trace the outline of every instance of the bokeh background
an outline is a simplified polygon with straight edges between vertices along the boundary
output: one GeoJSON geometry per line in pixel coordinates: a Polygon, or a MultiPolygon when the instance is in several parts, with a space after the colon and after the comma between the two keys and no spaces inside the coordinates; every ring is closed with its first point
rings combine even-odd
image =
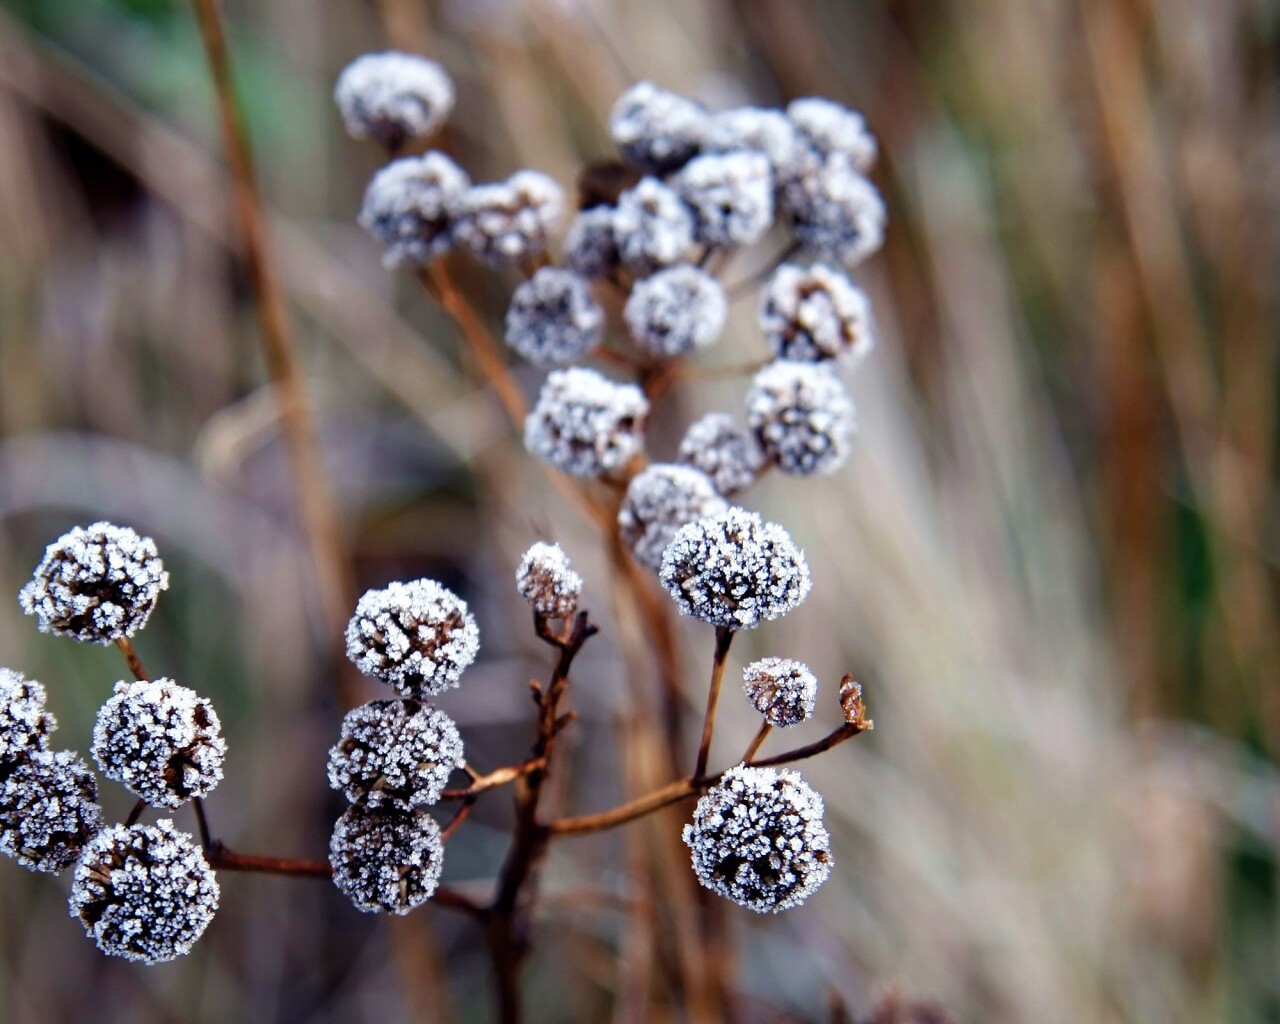
{"type": "MultiPolygon", "coordinates": [[[[825,702],[803,741],[838,720],[834,683],[849,670],[865,684],[877,731],[804,768],[828,802],[838,869],[810,905],[773,919],[729,914],[745,1020],[827,1020],[832,991],[862,1015],[890,990],[935,1002],[961,1022],[1246,1022],[1279,1020],[1280,671],[1274,516],[1280,5],[1263,0],[227,0],[231,45],[324,449],[362,586],[430,573],[458,588],[476,608],[486,648],[461,689],[445,698],[480,766],[515,760],[529,740],[528,679],[546,668],[510,579],[520,552],[536,538],[561,541],[581,570],[606,634],[581,659],[565,806],[596,810],[618,799],[629,684],[608,630],[607,567],[590,534],[523,454],[490,397],[462,372],[455,329],[402,275],[388,273],[352,217],[380,154],[345,137],[330,98],[336,72],[358,53],[394,45],[440,58],[459,86],[448,145],[479,180],[539,166],[569,186],[582,162],[608,155],[606,112],[620,90],[642,76],[721,106],[824,94],[863,110],[884,152],[874,175],[891,208],[888,245],[855,275],[875,302],[880,346],[851,382],[861,425],[854,458],[833,479],[765,481],[748,498],[802,540],[818,573],[804,609],[740,642],[733,664],[767,653],[804,658],[825,681],[825,702]]],[[[339,721],[332,636],[319,606],[229,211],[212,90],[190,10],[179,0],[4,0],[0,5],[0,594],[14,595],[47,543],[71,525],[109,517],[155,535],[174,581],[138,646],[147,665],[214,698],[231,743],[227,780],[209,802],[217,830],[244,850],[319,857],[338,809],[322,768],[339,721]]],[[[470,923],[428,910],[395,927],[358,914],[324,883],[225,876],[223,910],[191,957],[153,970],[101,958],[65,910],[66,880],[32,875],[0,862],[0,1018],[6,1021],[484,1021],[492,1011],[483,946],[470,923]]],[[[553,854],[528,982],[531,1020],[680,1019],[661,998],[631,1006],[618,994],[649,942],[632,915],[624,836],[568,839],[553,854]]],[[[43,637],[7,598],[0,601],[0,662],[47,683],[65,744],[86,751],[96,708],[124,669],[115,652],[43,637]]],[[[482,893],[505,848],[506,798],[493,795],[450,845],[446,878],[482,893]]],[[[655,417],[651,449],[667,456],[694,413],[738,404],[745,381],[719,380],[679,389],[655,417]]],[[[706,363],[742,362],[764,352],[748,299],[706,363]]],[[[755,728],[742,702],[728,700],[715,761],[726,761],[755,728]]],[[[497,324],[512,281],[468,271],[464,284],[497,324]]],[[[694,706],[710,637],[686,622],[694,706]]],[[[104,785],[109,814],[124,815],[126,795],[104,785]]]]}

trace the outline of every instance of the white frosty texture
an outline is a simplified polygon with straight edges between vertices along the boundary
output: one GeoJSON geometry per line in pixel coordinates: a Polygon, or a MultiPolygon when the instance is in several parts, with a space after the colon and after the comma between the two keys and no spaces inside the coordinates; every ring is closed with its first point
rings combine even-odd
{"type": "Polygon", "coordinates": [[[537,542],[526,551],[516,571],[517,590],[539,615],[551,618],[567,618],[576,612],[583,584],[583,578],[571,568],[567,557],[558,544],[537,542]]]}
{"type": "Polygon", "coordinates": [[[817,679],[807,665],[795,660],[770,657],[755,661],[745,667],[743,675],[745,694],[754,708],[763,715],[768,724],[775,727],[787,727],[800,723],[812,716],[816,707],[817,679]]]}
{"type": "Polygon", "coordinates": [[[429,900],[437,888],[443,865],[444,851],[439,826],[425,810],[411,813],[352,805],[336,823],[330,843],[330,862],[333,869],[335,886],[362,912],[405,914],[429,900]]]}
{"type": "Polygon", "coordinates": [[[886,215],[883,201],[872,183],[857,171],[845,154],[835,153],[821,160],[808,159],[803,162],[803,169],[783,186],[781,200],[798,241],[817,257],[834,261],[848,267],[856,266],[883,245],[886,215]]]}
{"type": "Polygon", "coordinates": [[[693,243],[694,220],[689,209],[673,189],[656,178],[647,177],[620,195],[614,218],[615,237],[621,259],[633,273],[645,274],[683,260],[693,243]]]}
{"type": "Polygon", "coordinates": [[[663,555],[659,578],[682,612],[716,626],[734,630],[753,627],[786,614],[799,605],[808,594],[812,582],[804,555],[781,525],[762,521],[759,515],[731,506],[724,512],[680,527],[663,555]]]}
{"type": "Polygon", "coordinates": [[[0,850],[29,869],[55,874],[71,866],[80,855],[83,848],[103,826],[96,780],[83,760],[71,751],[49,752],[40,750],[15,768],[0,788],[0,850]]]}
{"type": "Polygon", "coordinates": [[[670,464],[654,464],[635,476],[630,482],[619,510],[618,521],[621,537],[641,563],[656,570],[661,566],[664,552],[679,528],[703,517],[724,512],[728,506],[706,474],[689,466],[670,464]]]}
{"type": "Polygon", "coordinates": [[[30,581],[20,590],[19,599],[23,611],[36,617],[40,631],[71,637],[77,641],[104,644],[132,636],[148,621],[160,592],[168,587],[169,579],[152,538],[142,537],[130,529],[102,522],[75,528],[48,546],[30,581]]]}
{"type": "Polygon", "coordinates": [[[841,270],[819,262],[806,268],[788,263],[780,266],[771,277],[763,293],[759,318],[761,329],[766,339],[779,359],[803,362],[815,362],[840,359],[856,363],[874,347],[870,305],[864,293],[854,285],[841,270]]]}
{"type": "Polygon", "coordinates": [[[56,718],[46,710],[46,691],[40,683],[12,670],[0,668],[0,780],[17,763],[34,753],[47,749],[49,736],[57,727],[56,718]]]}
{"type": "Polygon", "coordinates": [[[452,233],[462,200],[470,185],[469,177],[448,156],[432,151],[421,157],[407,157],[391,162],[376,173],[367,187],[358,219],[361,226],[386,247],[385,261],[388,266],[402,264],[422,265],[447,251],[452,245],[452,233]]]}
{"type": "Polygon", "coordinates": [[[694,239],[705,244],[723,246],[746,246],[757,241],[767,232],[774,219],[773,178],[768,159],[760,152],[744,150],[736,152],[712,154],[697,157],[686,165],[673,180],[676,191],[694,213],[694,239]]]}
{"type": "Polygon", "coordinates": [[[767,456],[784,472],[801,476],[831,474],[847,459],[854,425],[854,406],[843,384],[827,364],[805,363],[777,360],[758,372],[745,400],[748,425],[755,431],[767,456]]]}
{"type": "Polygon", "coordinates": [[[835,153],[846,155],[856,171],[866,173],[874,165],[877,155],[877,142],[868,129],[861,114],[826,98],[810,97],[795,100],[788,105],[786,114],[795,127],[800,143],[821,159],[835,153]]]}
{"type": "Polygon", "coordinates": [[[348,800],[371,807],[410,811],[437,803],[451,773],[465,763],[463,743],[456,724],[447,714],[431,706],[414,701],[378,700],[353,709],[343,719],[340,741],[330,749],[328,775],[331,787],[344,793],[348,800]]]}
{"type": "Polygon", "coordinates": [[[564,258],[568,267],[575,272],[590,279],[606,276],[616,267],[620,259],[615,230],[615,208],[605,205],[599,205],[580,211],[571,223],[564,240],[564,258]]]}
{"type": "Polygon", "coordinates": [[[707,128],[703,152],[724,153],[747,150],[758,152],[767,158],[776,182],[794,163],[798,140],[796,126],[782,111],[754,107],[742,107],[721,112],[713,115],[707,128]]]}
{"type": "Polygon", "coordinates": [[[371,589],[361,597],[346,630],[347,656],[361,671],[391,685],[404,697],[418,699],[433,696],[457,686],[462,673],[475,660],[479,647],[479,629],[465,602],[439,583],[428,578],[406,582],[391,582],[385,589],[371,589]]]}
{"type": "Polygon", "coordinates": [[[764,453],[755,434],[744,427],[730,414],[712,411],[690,425],[678,449],[678,460],[700,470],[708,476],[720,494],[730,497],[745,489],[755,481],[765,463],[764,453]]]}
{"type": "Polygon", "coordinates": [[[409,137],[423,137],[434,133],[443,125],[454,107],[455,93],[451,79],[439,64],[424,57],[392,51],[361,56],[346,67],[335,84],[335,101],[349,133],[356,138],[372,137],[393,151],[409,137]]]}
{"type": "Polygon", "coordinates": [[[714,277],[697,267],[687,264],[677,264],[636,282],[624,308],[624,316],[632,336],[638,346],[653,356],[674,357],[713,343],[723,330],[727,316],[728,304],[724,289],[714,277]]]}
{"type": "Polygon", "coordinates": [[[542,172],[527,169],[518,171],[504,182],[476,185],[469,189],[462,198],[460,215],[455,227],[455,238],[483,262],[494,267],[509,266],[544,251],[561,215],[563,204],[563,191],[557,182],[542,172]]]}
{"type": "Polygon", "coordinates": [[[691,824],[684,827],[683,838],[691,850],[694,872],[705,887],[757,913],[774,913],[803,904],[829,876],[832,863],[829,835],[823,822],[824,805],[820,796],[795,772],[738,766],[725,773],[720,782],[699,799],[691,824]]]}
{"type": "Polygon", "coordinates": [[[708,118],[706,111],[696,102],[673,92],[661,89],[646,80],[630,87],[616,102],[610,115],[610,134],[623,156],[646,171],[664,173],[682,166],[698,151],[708,118]]]}
{"type": "Polygon", "coordinates": [[[624,466],[643,448],[643,424],[650,408],[642,392],[636,385],[614,383],[592,369],[575,367],[550,373],[543,385],[538,400],[525,422],[524,441],[528,450],[567,474],[582,478],[597,477],[624,466]]]}
{"type": "Polygon", "coordinates": [[[177,808],[193,797],[204,797],[222,780],[226,745],[220,733],[220,721],[209,700],[165,677],[149,681],[117,682],[113,696],[100,708],[94,732],[92,754],[105,776],[119,783],[152,807],[177,808]]]}
{"type": "Polygon", "coordinates": [[[114,826],[99,833],[86,848],[76,868],[69,906],[72,917],[78,917],[103,953],[149,964],[163,963],[187,954],[211,921],[219,904],[220,889],[214,873],[190,835],[179,831],[166,819],[151,825],[114,826]]]}
{"type": "Polygon", "coordinates": [[[511,348],[529,361],[541,365],[561,365],[578,361],[600,341],[605,321],[604,312],[592,296],[587,280],[571,271],[549,266],[540,269],[516,288],[506,316],[505,339],[511,348]]]}

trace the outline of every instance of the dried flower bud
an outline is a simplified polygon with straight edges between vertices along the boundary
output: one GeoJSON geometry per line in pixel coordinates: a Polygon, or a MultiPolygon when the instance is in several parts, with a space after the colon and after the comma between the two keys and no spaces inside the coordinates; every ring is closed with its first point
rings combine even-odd
{"type": "Polygon", "coordinates": [[[444,850],[439,826],[426,811],[410,813],[352,805],[336,823],[331,839],[330,856],[335,885],[363,912],[405,914],[429,900],[437,888],[443,865],[444,850]]]}
{"type": "Polygon", "coordinates": [[[846,722],[865,731],[873,728],[873,722],[865,716],[867,711],[864,699],[862,686],[850,676],[846,675],[842,680],[839,689],[839,703],[846,722]]]}
{"type": "Polygon", "coordinates": [[[700,470],[711,479],[718,492],[726,497],[731,497],[751,485],[760,473],[765,461],[764,453],[755,434],[741,425],[728,413],[713,412],[703,416],[690,426],[681,442],[678,453],[679,460],[700,470]]]}
{"type": "Polygon", "coordinates": [[[643,428],[649,405],[641,390],[634,385],[614,383],[594,370],[576,367],[549,373],[536,404],[526,420],[524,438],[528,450],[567,474],[578,477],[597,477],[625,466],[643,448],[643,428]]]}
{"type": "Polygon", "coordinates": [[[657,357],[673,357],[710,344],[718,338],[726,322],[728,303],[723,287],[708,273],[692,265],[677,264],[636,282],[625,306],[624,316],[634,340],[640,348],[657,357]]]}
{"type": "Polygon", "coordinates": [[[437,582],[429,579],[390,583],[385,589],[371,589],[361,597],[346,630],[347,657],[363,672],[389,684],[404,697],[423,700],[457,686],[462,672],[474,662],[479,648],[479,629],[464,600],[437,582]]]}
{"type": "Polygon", "coordinates": [[[537,614],[549,618],[568,618],[576,612],[583,583],[582,577],[571,569],[568,559],[559,545],[539,542],[532,545],[525,553],[516,572],[516,580],[519,593],[533,608],[537,614]]]}
{"type": "Polygon", "coordinates": [[[83,848],[103,826],[96,780],[83,760],[73,752],[37,751],[16,766],[0,788],[0,850],[28,869],[55,874],[71,866],[80,855],[83,848]]]}
{"type": "Polygon", "coordinates": [[[504,182],[472,186],[462,197],[460,215],[455,227],[455,238],[483,262],[494,267],[508,266],[537,255],[547,248],[549,237],[555,230],[563,209],[563,191],[557,182],[542,172],[527,169],[516,172],[504,182]]]}
{"type": "Polygon", "coordinates": [[[389,267],[401,264],[422,265],[449,250],[453,243],[452,232],[470,182],[468,177],[448,156],[432,151],[421,157],[407,157],[393,161],[375,174],[367,187],[358,220],[361,226],[388,249],[383,260],[389,267]]]}
{"type": "Polygon", "coordinates": [[[844,273],[824,264],[815,264],[806,268],[793,264],[783,264],[772,275],[763,294],[759,323],[766,339],[779,359],[801,362],[815,362],[840,359],[855,361],[866,355],[873,346],[870,306],[863,292],[852,284],[844,273]]]}
{"type": "Polygon", "coordinates": [[[105,776],[121,784],[139,798],[156,807],[177,808],[191,798],[208,795],[222,779],[226,745],[220,734],[220,721],[210,702],[192,690],[163,677],[151,681],[117,682],[113,696],[100,709],[94,732],[92,754],[105,776]]]}
{"type": "Polygon", "coordinates": [[[750,628],[788,613],[801,603],[809,592],[811,582],[805,557],[784,528],[737,507],[680,527],[664,553],[659,578],[682,612],[721,628],[734,629],[750,628]]]}
{"type": "Polygon", "coordinates": [[[33,754],[47,749],[49,736],[57,727],[56,718],[46,710],[46,692],[41,684],[9,669],[0,669],[0,781],[15,767],[33,754]]]}
{"type": "Polygon", "coordinates": [[[618,513],[618,522],[622,539],[642,564],[656,570],[661,566],[664,551],[679,528],[703,517],[724,512],[727,505],[705,473],[691,467],[672,464],[653,464],[632,478],[618,513]]]}
{"type": "Polygon", "coordinates": [[[846,155],[855,170],[865,173],[875,164],[878,148],[875,138],[868,130],[861,114],[825,98],[812,97],[795,100],[788,105],[786,114],[796,129],[800,142],[821,159],[835,153],[846,155]]]}
{"type": "Polygon", "coordinates": [[[744,691],[752,706],[763,715],[768,724],[775,727],[788,727],[804,721],[813,715],[816,705],[817,680],[807,665],[798,661],[773,657],[752,662],[744,670],[744,691]]]}
{"type": "Polygon", "coordinates": [[[542,268],[516,288],[507,314],[505,336],[508,345],[529,361],[542,365],[566,364],[581,359],[600,341],[605,321],[604,312],[592,296],[587,281],[574,272],[548,266],[542,268]]]}
{"type": "Polygon", "coordinates": [[[650,172],[663,173],[677,169],[689,160],[698,150],[707,119],[706,111],[696,102],[672,92],[658,88],[648,81],[641,81],[629,89],[615,102],[610,119],[611,135],[620,152],[631,162],[650,172]]]}
{"type": "Polygon", "coordinates": [[[674,184],[678,194],[694,213],[694,238],[708,245],[743,246],[756,242],[767,232],[774,219],[773,178],[768,159],[759,152],[744,150],[736,152],[700,156],[688,163],[675,178],[674,184]]]}
{"type": "Polygon", "coordinates": [[[148,621],[160,592],[168,587],[169,578],[158,555],[154,541],[126,528],[100,521],[86,528],[78,526],[49,545],[30,582],[23,587],[18,597],[23,611],[37,618],[40,631],[66,636],[81,642],[105,644],[134,635],[148,621]]]}
{"type": "Polygon", "coordinates": [[[767,456],[784,472],[796,475],[824,475],[834,472],[846,460],[854,424],[854,406],[840,380],[825,364],[801,363],[780,360],[768,365],[756,375],[746,398],[747,424],[755,431],[767,456]]]}
{"type": "Polygon", "coordinates": [[[832,862],[829,837],[823,821],[824,807],[822,799],[796,772],[738,766],[725,773],[720,782],[698,800],[692,824],[686,826],[682,837],[691,850],[694,870],[703,886],[757,913],[774,913],[803,904],[829,876],[832,862]]]}
{"type": "Polygon", "coordinates": [[[571,223],[564,240],[564,256],[567,266],[575,272],[589,279],[604,277],[613,271],[620,259],[615,231],[615,209],[611,206],[601,205],[580,211],[571,223]]]}
{"type": "Polygon", "coordinates": [[[782,111],[753,107],[744,107],[713,114],[707,129],[703,152],[724,153],[747,150],[760,153],[767,158],[776,181],[794,162],[798,143],[796,126],[782,111]]]}
{"type": "Polygon", "coordinates": [[[856,265],[880,248],[883,243],[886,213],[883,201],[871,182],[859,173],[844,154],[836,153],[822,160],[806,159],[801,169],[782,187],[782,202],[797,238],[804,247],[820,258],[834,261],[848,267],[856,265]]]}
{"type": "Polygon", "coordinates": [[[673,189],[656,178],[647,177],[620,195],[614,218],[614,230],[621,259],[633,273],[645,274],[680,261],[688,252],[693,242],[694,220],[689,209],[673,189]]]}
{"type": "Polygon", "coordinates": [[[151,964],[167,962],[188,953],[210,923],[218,907],[220,892],[217,878],[190,835],[177,830],[169,820],[161,820],[152,825],[119,825],[103,830],[88,844],[76,868],[69,906],[72,916],[78,916],[102,953],[151,964]]]}
{"type": "Polygon", "coordinates": [[[464,765],[463,744],[455,722],[441,710],[415,701],[379,700],[357,707],[344,716],[340,741],[329,751],[328,774],[331,787],[344,793],[348,800],[373,808],[410,811],[437,803],[452,771],[464,765]]]}
{"type": "Polygon", "coordinates": [[[335,100],[349,133],[356,138],[372,137],[390,150],[396,150],[407,138],[430,136],[443,125],[454,108],[455,96],[452,81],[439,64],[424,57],[398,52],[365,54],[348,65],[340,75],[335,86],[335,100]]]}

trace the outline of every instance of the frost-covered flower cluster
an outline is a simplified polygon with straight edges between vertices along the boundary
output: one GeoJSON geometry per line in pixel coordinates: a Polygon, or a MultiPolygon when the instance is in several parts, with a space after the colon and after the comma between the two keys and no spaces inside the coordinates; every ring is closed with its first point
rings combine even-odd
{"type": "Polygon", "coordinates": [[[746,401],[748,425],[755,431],[767,456],[784,472],[801,476],[832,473],[846,458],[854,423],[853,405],[843,385],[831,370],[822,364],[800,363],[778,360],[757,373],[746,401]]]}
{"type": "Polygon", "coordinates": [[[645,80],[628,89],[616,102],[611,113],[609,127],[612,138],[625,158],[643,168],[656,173],[667,172],[678,169],[700,150],[709,116],[699,104],[675,93],[662,89],[645,80]]]}
{"type": "Polygon", "coordinates": [[[454,108],[455,94],[451,79],[439,64],[424,57],[394,51],[363,55],[347,66],[336,81],[334,98],[349,133],[356,138],[374,138],[390,150],[395,150],[408,139],[430,136],[441,128],[454,108]]]}
{"type": "Polygon", "coordinates": [[[707,154],[690,161],[675,178],[677,191],[693,213],[695,238],[701,243],[714,246],[746,246],[758,241],[772,225],[774,214],[773,192],[774,182],[767,156],[754,150],[707,154]]]}
{"type": "Polygon", "coordinates": [[[674,357],[711,344],[718,338],[725,325],[728,309],[728,302],[723,288],[715,278],[699,268],[686,264],[677,264],[636,282],[625,306],[624,316],[633,340],[640,349],[656,357],[674,357]]]}
{"type": "Polygon", "coordinates": [[[438,823],[424,811],[404,813],[352,804],[338,821],[331,838],[330,858],[335,884],[351,901],[356,908],[363,912],[405,914],[429,900],[437,888],[443,865],[444,848],[438,823]]]}
{"type": "Polygon", "coordinates": [[[528,450],[563,472],[576,477],[598,477],[622,468],[643,449],[643,426],[650,407],[642,391],[634,385],[614,383],[593,369],[573,367],[549,373],[534,407],[526,419],[523,439],[528,450]]]}
{"type": "Polygon", "coordinates": [[[657,178],[647,177],[620,195],[614,216],[614,235],[620,258],[633,273],[640,275],[677,263],[688,255],[694,240],[694,217],[675,190],[657,178]]]}
{"type": "Polygon", "coordinates": [[[869,304],[864,293],[854,286],[843,272],[820,262],[807,268],[785,263],[773,274],[765,289],[760,310],[760,325],[765,338],[779,359],[802,362],[814,362],[846,358],[857,359],[867,355],[873,344],[869,304]]]}
{"type": "Polygon", "coordinates": [[[9,669],[0,668],[0,780],[30,755],[47,749],[49,736],[57,727],[56,719],[46,708],[47,695],[41,684],[9,669]]]}
{"type": "Polygon", "coordinates": [[[768,724],[775,727],[788,727],[800,723],[813,715],[816,705],[817,680],[807,665],[795,660],[772,657],[750,663],[743,671],[744,692],[752,706],[763,716],[768,724]]]}
{"type": "Polygon", "coordinates": [[[583,584],[583,578],[572,569],[567,557],[559,545],[538,541],[526,551],[516,571],[517,590],[538,615],[549,618],[568,618],[576,612],[583,584]]]}
{"type": "Polygon", "coordinates": [[[560,218],[563,207],[563,192],[560,186],[546,174],[532,170],[520,170],[503,182],[473,186],[462,198],[460,217],[454,231],[457,240],[482,262],[497,267],[511,265],[539,254],[545,250],[560,218]]]}
{"type": "Polygon", "coordinates": [[[512,349],[531,362],[542,365],[562,365],[580,360],[600,341],[604,327],[605,313],[593,298],[587,281],[577,273],[553,267],[543,267],[515,290],[506,317],[506,341],[512,349]]]}
{"type": "Polygon", "coordinates": [[[103,826],[96,780],[82,758],[70,751],[40,751],[21,761],[0,787],[0,850],[28,869],[54,874],[59,873],[74,864],[84,847],[103,826]]]}
{"type": "Polygon", "coordinates": [[[421,265],[446,252],[453,244],[453,234],[470,181],[466,173],[444,154],[433,151],[419,157],[406,157],[391,162],[376,173],[367,187],[358,219],[360,225],[386,247],[385,261],[390,267],[401,263],[421,265]]]}
{"type": "Polygon", "coordinates": [[[618,523],[622,539],[641,563],[653,569],[660,568],[666,548],[681,527],[703,517],[725,512],[727,505],[708,476],[696,468],[675,464],[655,464],[638,473],[629,484],[618,514],[618,523]]]}
{"type": "Polygon", "coordinates": [[[680,444],[678,454],[680,461],[699,469],[709,477],[718,491],[726,497],[731,497],[750,486],[759,475],[765,463],[765,455],[756,434],[742,425],[730,414],[714,412],[705,415],[691,424],[680,444]]]}
{"type": "Polygon", "coordinates": [[[344,793],[349,801],[376,808],[410,811],[437,803],[451,773],[464,764],[462,740],[453,719],[435,707],[415,701],[379,700],[357,707],[344,716],[340,740],[330,751],[328,770],[331,787],[344,793]]]}

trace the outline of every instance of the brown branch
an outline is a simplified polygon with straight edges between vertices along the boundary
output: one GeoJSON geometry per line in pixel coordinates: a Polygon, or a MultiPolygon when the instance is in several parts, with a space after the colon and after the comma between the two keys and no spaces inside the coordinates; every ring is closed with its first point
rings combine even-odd
{"type": "Polygon", "coordinates": [[[545,767],[546,759],[541,757],[534,757],[516,765],[504,766],[484,774],[476,773],[470,766],[466,767],[472,779],[471,784],[463,788],[445,789],[441,794],[442,800],[464,800],[471,799],[486,791],[508,784],[531,772],[545,767]]]}
{"type": "Polygon", "coordinates": [[[123,655],[136,680],[145,682],[150,680],[129,638],[121,637],[114,642],[123,655]]]}
{"type": "Polygon", "coordinates": [[[701,777],[705,772],[709,757],[714,728],[715,714],[729,650],[735,635],[735,631],[725,627],[718,627],[716,631],[713,664],[700,744],[692,777],[701,777]]]}
{"type": "Polygon", "coordinates": [[[474,807],[476,798],[471,797],[464,800],[448,823],[441,831],[441,843],[447,842],[451,837],[470,815],[474,807]]]}
{"type": "Polygon", "coordinates": [[[771,724],[765,720],[742,756],[741,761],[746,764],[753,758],[765,741],[772,729],[771,724]]]}

